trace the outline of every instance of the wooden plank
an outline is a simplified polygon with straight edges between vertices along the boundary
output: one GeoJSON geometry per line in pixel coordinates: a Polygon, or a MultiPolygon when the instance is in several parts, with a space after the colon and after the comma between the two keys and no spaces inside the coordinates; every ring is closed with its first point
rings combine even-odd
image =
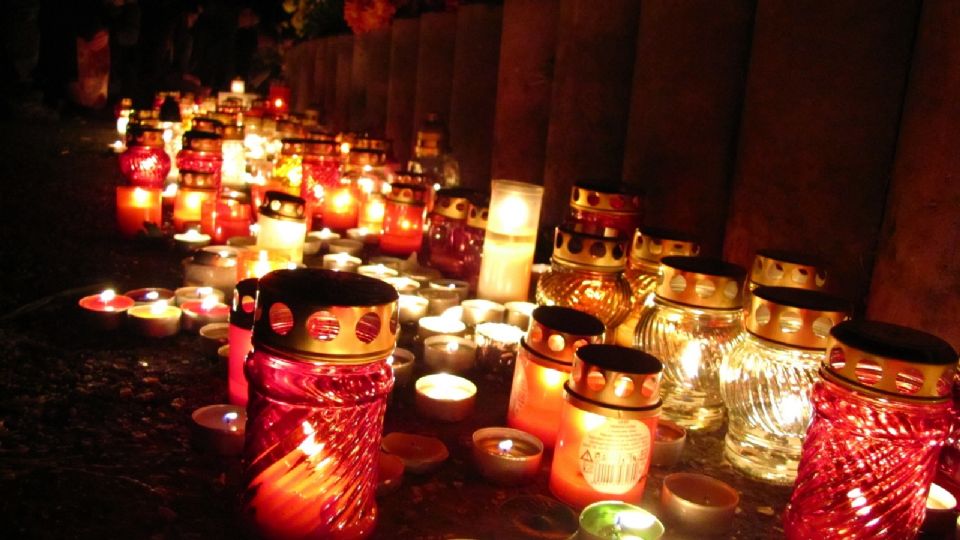
{"type": "Polygon", "coordinates": [[[349,130],[354,131],[362,131],[366,104],[366,88],[367,66],[370,45],[369,32],[353,36],[353,49],[352,53],[349,98],[349,130]]]}
{"type": "Polygon", "coordinates": [[[414,126],[413,118],[415,102],[420,19],[399,19],[394,21],[391,30],[390,57],[386,121],[386,135],[392,142],[393,153],[400,163],[407,163],[411,154],[413,142],[411,138],[413,134],[414,126]]]}
{"type": "Polygon", "coordinates": [[[336,38],[337,49],[336,86],[332,122],[334,129],[340,131],[349,129],[349,117],[353,45],[353,35],[343,35],[336,38]]]}
{"type": "Polygon", "coordinates": [[[366,85],[365,113],[362,129],[379,136],[385,134],[386,115],[389,81],[391,42],[391,30],[387,28],[369,33],[369,43],[367,64],[366,85]]]}
{"type": "Polygon", "coordinates": [[[441,13],[428,13],[421,16],[420,23],[416,92],[413,129],[415,131],[427,114],[435,112],[445,121],[449,120],[450,101],[452,85],[455,43],[457,28],[457,12],[443,12],[441,13]]]}
{"type": "Polygon", "coordinates": [[[559,3],[554,0],[505,0],[503,8],[503,22],[501,39],[491,170],[492,178],[507,178],[542,184],[543,178],[558,21],[559,17],[559,3]]]}
{"type": "Polygon", "coordinates": [[[323,105],[323,120],[324,124],[332,129],[335,121],[337,77],[337,62],[339,50],[337,35],[324,38],[327,44],[325,52],[324,71],[324,76],[327,81],[324,90],[323,105]]]}
{"type": "Polygon", "coordinates": [[[871,274],[876,238],[882,215],[919,3],[899,0],[817,0],[801,4],[787,0],[767,0],[758,3],[733,191],[724,248],[726,258],[742,265],[750,264],[757,248],[776,248],[819,255],[830,265],[835,290],[852,299],[862,301],[871,274]]]}
{"type": "Polygon", "coordinates": [[[718,257],[721,253],[746,73],[755,4],[754,0],[733,0],[719,3],[708,0],[644,0],[641,11],[630,115],[623,167],[623,182],[642,188],[646,195],[645,224],[688,232],[700,239],[704,254],[718,257]]]}
{"type": "Polygon", "coordinates": [[[556,61],[553,83],[544,173],[545,194],[541,223],[557,224],[568,211],[571,186],[578,180],[594,179],[607,184],[620,184],[626,126],[629,108],[640,4],[639,0],[607,0],[600,8],[594,0],[561,0],[556,61]]]}
{"type": "Polygon", "coordinates": [[[311,105],[317,109],[319,114],[319,121],[322,123],[325,117],[325,101],[329,80],[326,73],[328,38],[320,38],[316,40],[316,50],[314,54],[313,83],[312,100],[311,105]]]}
{"type": "Polygon", "coordinates": [[[462,185],[483,190],[489,189],[491,156],[495,107],[502,14],[501,6],[481,4],[462,5],[458,10],[457,31],[449,126],[453,153],[459,161],[462,185]]]}
{"type": "Polygon", "coordinates": [[[960,5],[951,0],[926,0],[923,5],[912,62],[895,161],[869,297],[867,315],[872,318],[920,328],[946,338],[956,349],[960,346],[960,261],[955,249],[960,245],[960,185],[956,178],[960,165],[957,143],[960,137],[960,71],[960,34],[954,30],[960,26],[960,5]]]}

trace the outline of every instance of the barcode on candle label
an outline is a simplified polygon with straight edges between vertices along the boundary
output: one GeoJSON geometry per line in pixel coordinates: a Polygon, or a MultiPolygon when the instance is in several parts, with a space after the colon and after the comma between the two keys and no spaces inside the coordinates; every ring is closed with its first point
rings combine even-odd
{"type": "Polygon", "coordinates": [[[605,419],[604,423],[584,436],[580,446],[579,455],[580,470],[586,482],[594,489],[600,492],[610,494],[622,494],[627,492],[637,484],[647,468],[651,446],[651,434],[647,426],[638,420],[626,419],[605,419]]]}

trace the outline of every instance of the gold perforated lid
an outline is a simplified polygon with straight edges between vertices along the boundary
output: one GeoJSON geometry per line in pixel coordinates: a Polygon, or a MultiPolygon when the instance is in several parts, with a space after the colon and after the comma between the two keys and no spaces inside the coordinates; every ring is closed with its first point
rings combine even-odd
{"type": "Polygon", "coordinates": [[[565,398],[578,408],[603,415],[624,418],[651,416],[659,413],[661,402],[659,393],[660,379],[663,366],[657,358],[637,349],[611,345],[590,344],[580,347],[576,352],[571,376],[565,386],[565,398]]]}
{"type": "Polygon", "coordinates": [[[555,233],[554,249],[552,258],[554,262],[598,272],[611,272],[622,271],[626,264],[626,239],[619,237],[614,229],[607,229],[603,236],[584,233],[557,227],[555,233]]]}
{"type": "Polygon", "coordinates": [[[751,271],[750,278],[751,284],[757,286],[778,286],[798,288],[812,290],[824,290],[826,285],[827,277],[825,266],[820,260],[812,256],[771,249],[763,249],[757,251],[751,271]]]}
{"type": "Polygon", "coordinates": [[[348,272],[305,268],[293,270],[279,270],[269,273],[259,280],[252,340],[255,350],[266,349],[285,355],[328,362],[359,364],[385,359],[395,347],[399,325],[397,305],[398,295],[394,287],[380,280],[348,272]]]}
{"type": "Polygon", "coordinates": [[[222,134],[223,132],[223,123],[219,120],[209,117],[193,117],[191,124],[191,130],[195,131],[222,134]]]}
{"type": "Polygon", "coordinates": [[[600,211],[608,213],[639,214],[642,210],[643,201],[641,195],[634,191],[620,187],[605,186],[597,182],[579,182],[572,187],[570,205],[574,208],[591,211],[600,211]]]}
{"type": "Polygon", "coordinates": [[[761,286],[754,291],[744,317],[745,327],[750,333],[769,340],[792,346],[815,349],[825,349],[830,329],[850,316],[850,307],[848,302],[824,293],[793,288],[761,286]]]}
{"type": "Polygon", "coordinates": [[[700,246],[692,237],[684,233],[662,229],[645,227],[635,231],[630,252],[630,258],[631,262],[659,263],[661,258],[669,256],[697,256],[700,252],[700,246]]]}
{"type": "Polygon", "coordinates": [[[184,133],[182,145],[184,149],[196,151],[210,152],[217,153],[221,152],[222,138],[219,134],[211,132],[191,130],[184,133]]]}
{"type": "Polygon", "coordinates": [[[282,138],[281,154],[286,156],[297,155],[303,155],[305,152],[305,147],[310,141],[304,138],[282,138]]]}
{"type": "Polygon", "coordinates": [[[655,293],[658,297],[695,307],[719,309],[740,309],[743,303],[742,292],[746,271],[740,266],[717,259],[696,257],[680,257],[673,256],[662,258],[658,283],[655,293]]]}
{"type": "Polygon", "coordinates": [[[181,187],[195,189],[216,189],[217,185],[217,180],[214,173],[197,172],[184,170],[180,169],[180,182],[181,187]]]}
{"type": "Polygon", "coordinates": [[[165,144],[163,138],[163,129],[137,125],[129,127],[126,134],[126,144],[130,147],[138,146],[154,148],[163,148],[165,144]]]}
{"type": "Polygon", "coordinates": [[[386,195],[386,199],[394,202],[406,204],[418,205],[422,206],[426,204],[427,193],[426,188],[422,185],[398,183],[392,183],[390,186],[390,192],[386,195]]]}
{"type": "Polygon", "coordinates": [[[264,200],[259,209],[260,214],[271,218],[290,221],[305,221],[305,216],[306,203],[303,198],[295,196],[285,192],[273,191],[267,191],[264,196],[264,200]]]}
{"type": "Polygon", "coordinates": [[[907,327],[875,321],[854,320],[842,322],[832,328],[820,373],[823,378],[862,393],[905,401],[943,402],[950,398],[953,379],[957,364],[957,352],[945,341],[934,335],[907,327]]]}
{"type": "Polygon", "coordinates": [[[304,144],[304,153],[308,155],[314,155],[328,157],[340,157],[340,153],[336,141],[331,138],[319,138],[315,139],[311,138],[304,144]]]}
{"type": "Polygon", "coordinates": [[[436,194],[436,201],[432,213],[437,214],[452,219],[462,221],[466,219],[469,211],[470,201],[477,193],[472,190],[461,188],[440,189],[436,194]]]}
{"type": "Polygon", "coordinates": [[[480,205],[472,203],[470,205],[467,218],[467,225],[474,228],[486,230],[486,228],[489,217],[489,210],[488,206],[489,202],[488,203],[480,205]]]}
{"type": "Polygon", "coordinates": [[[446,131],[445,127],[437,113],[428,113],[418,131],[415,146],[415,155],[423,157],[437,156],[444,150],[446,135],[446,131]]]}
{"type": "Polygon", "coordinates": [[[605,327],[601,321],[592,315],[571,308],[558,306],[538,306],[532,313],[530,326],[522,344],[527,350],[535,354],[534,361],[542,359],[554,363],[568,366],[573,364],[576,350],[585,345],[603,343],[605,327]]]}
{"type": "Polygon", "coordinates": [[[351,148],[348,157],[348,163],[352,166],[363,166],[367,165],[372,166],[379,166],[383,161],[383,152],[369,149],[351,148]]]}

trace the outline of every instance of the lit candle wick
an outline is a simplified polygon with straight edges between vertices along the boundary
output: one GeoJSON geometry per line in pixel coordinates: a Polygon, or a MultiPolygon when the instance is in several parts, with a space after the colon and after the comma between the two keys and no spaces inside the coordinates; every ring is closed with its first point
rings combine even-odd
{"type": "Polygon", "coordinates": [[[150,310],[151,314],[156,315],[161,315],[165,312],[168,307],[168,303],[164,300],[160,300],[151,304],[150,310]]]}
{"type": "Polygon", "coordinates": [[[203,298],[201,302],[201,307],[200,305],[202,311],[211,311],[219,302],[216,296],[210,295],[203,298]]]}
{"type": "Polygon", "coordinates": [[[159,299],[159,292],[155,291],[150,291],[145,294],[144,298],[147,300],[153,301],[159,299]]]}
{"type": "Polygon", "coordinates": [[[505,454],[509,453],[512,448],[514,443],[511,439],[506,439],[498,443],[498,448],[501,453],[505,454]]]}
{"type": "Polygon", "coordinates": [[[455,341],[452,341],[447,343],[445,348],[447,353],[454,353],[458,351],[459,349],[459,343],[455,341]]]}
{"type": "Polygon", "coordinates": [[[116,294],[115,290],[111,289],[105,289],[99,296],[102,303],[108,303],[112,301],[116,298],[116,294]]]}
{"type": "Polygon", "coordinates": [[[204,298],[214,293],[212,287],[198,287],[196,290],[196,296],[199,298],[204,298]]]}

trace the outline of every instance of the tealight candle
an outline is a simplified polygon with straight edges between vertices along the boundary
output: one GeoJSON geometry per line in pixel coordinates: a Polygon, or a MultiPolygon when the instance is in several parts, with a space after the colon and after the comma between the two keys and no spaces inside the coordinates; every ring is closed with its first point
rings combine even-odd
{"type": "Polygon", "coordinates": [[[936,536],[940,538],[944,537],[957,518],[956,514],[957,506],[957,500],[949,491],[934,482],[930,487],[926,502],[926,514],[921,529],[922,535],[936,536]]]}
{"type": "Polygon", "coordinates": [[[403,270],[405,260],[396,257],[380,255],[380,256],[371,257],[369,260],[369,264],[375,265],[380,264],[396,270],[399,272],[403,270]]]}
{"type": "Polygon", "coordinates": [[[466,300],[469,292],[469,283],[461,280],[449,279],[444,278],[442,279],[434,279],[429,282],[429,288],[434,289],[451,291],[455,292],[459,299],[459,302],[466,300]]]}
{"type": "Polygon", "coordinates": [[[619,501],[600,501],[587,506],[580,515],[578,532],[575,538],[579,540],[609,540],[613,539],[654,540],[661,538],[665,531],[663,524],[652,514],[638,506],[619,501]]]}
{"type": "Polygon", "coordinates": [[[199,448],[225,456],[236,456],[242,452],[244,443],[246,416],[245,408],[233,405],[223,404],[217,404],[199,408],[192,413],[194,432],[194,442],[199,448]]]}
{"type": "Polygon", "coordinates": [[[513,302],[508,302],[504,305],[506,312],[505,323],[524,329],[528,329],[533,311],[538,306],[530,302],[515,301],[513,302]]]}
{"type": "Polygon", "coordinates": [[[533,435],[516,429],[501,427],[490,427],[476,430],[472,435],[474,460],[481,474],[491,482],[502,485],[513,485],[533,477],[538,473],[543,453],[543,443],[533,435]]]}
{"type": "Polygon", "coordinates": [[[363,242],[349,238],[345,239],[329,240],[329,252],[333,254],[340,253],[346,253],[355,257],[359,257],[363,250],[363,242]]]}
{"type": "Polygon", "coordinates": [[[379,279],[398,277],[399,273],[397,270],[386,266],[382,264],[376,264],[374,265],[365,265],[358,267],[357,272],[362,275],[379,279]]]}
{"type": "Polygon", "coordinates": [[[189,229],[188,231],[173,235],[174,239],[177,243],[179,248],[185,251],[191,251],[206,246],[211,242],[212,238],[210,235],[201,233],[194,229],[189,229]]]}
{"type": "Polygon", "coordinates": [[[656,429],[651,456],[651,465],[663,467],[672,467],[678,463],[686,440],[686,431],[682,426],[664,419],[660,419],[656,429]]]}
{"type": "Polygon", "coordinates": [[[708,476],[694,473],[673,473],[664,478],[661,494],[661,505],[668,523],[675,522],[679,527],[691,532],[707,534],[719,534],[725,532],[729,527],[739,501],[739,493],[726,483],[708,476]]]}
{"type": "Polygon", "coordinates": [[[394,389],[401,387],[405,387],[410,381],[412,377],[415,358],[414,354],[409,350],[402,348],[396,348],[391,356],[387,358],[387,363],[391,366],[395,379],[394,389]]]}
{"type": "Polygon", "coordinates": [[[482,323],[489,322],[500,322],[503,320],[505,309],[504,305],[491,301],[483,299],[472,299],[462,301],[461,306],[463,310],[463,314],[462,318],[463,322],[469,326],[475,326],[482,323]]]}
{"type": "Polygon", "coordinates": [[[477,389],[473,382],[458,376],[444,373],[422,376],[416,383],[416,398],[415,403],[417,411],[425,417],[448,422],[456,422],[464,419],[472,413],[475,405],[477,389]]]}
{"type": "Polygon", "coordinates": [[[419,322],[426,315],[429,303],[427,299],[420,296],[404,294],[400,294],[398,304],[400,322],[406,324],[419,322]]]}
{"type": "Polygon", "coordinates": [[[188,331],[198,331],[202,327],[212,323],[222,323],[228,320],[230,309],[227,305],[219,301],[216,296],[211,295],[201,300],[190,300],[181,304],[181,308],[183,312],[183,328],[188,331]]]}
{"type": "Polygon", "coordinates": [[[175,294],[175,302],[177,306],[181,306],[186,302],[194,300],[203,300],[210,296],[214,296],[218,302],[222,302],[225,296],[223,292],[210,286],[187,286],[176,289],[175,294]]]}
{"type": "Polygon", "coordinates": [[[311,237],[308,232],[302,246],[304,256],[305,255],[316,255],[320,250],[323,244],[322,240],[315,237],[311,237]]]}
{"type": "MultiPolygon", "coordinates": [[[[462,321],[447,317],[437,316],[427,316],[419,319],[418,336],[422,339],[426,339],[433,336],[442,335],[449,335],[462,336],[466,330],[466,326],[462,321]]],[[[401,319],[403,316],[403,297],[401,297],[401,319]]]]}
{"type": "Polygon", "coordinates": [[[418,294],[429,301],[428,313],[432,315],[439,315],[443,313],[448,309],[459,305],[460,299],[459,295],[454,291],[442,289],[429,288],[421,290],[418,294]]]}
{"type": "Polygon", "coordinates": [[[415,280],[405,277],[387,277],[382,279],[382,280],[392,285],[397,290],[399,294],[406,295],[413,295],[420,289],[421,284],[415,280]]]}
{"type": "Polygon", "coordinates": [[[323,256],[323,269],[347,272],[356,272],[362,261],[357,257],[351,255],[345,252],[327,254],[323,256]]]}
{"type": "Polygon", "coordinates": [[[199,330],[199,334],[203,341],[203,347],[205,352],[212,358],[216,358],[220,347],[227,344],[229,328],[229,323],[223,322],[205,324],[199,330]]]}
{"type": "Polygon", "coordinates": [[[507,324],[489,322],[477,325],[474,336],[478,346],[478,360],[482,369],[493,372],[508,371],[512,374],[514,364],[520,341],[525,332],[518,327],[507,324]]]}
{"type": "Polygon", "coordinates": [[[381,442],[381,449],[388,454],[398,457],[403,463],[406,471],[417,474],[422,474],[434,470],[450,456],[447,448],[441,440],[432,437],[395,432],[384,436],[381,442]]]}
{"type": "Polygon", "coordinates": [[[319,240],[321,243],[319,251],[321,251],[329,249],[329,243],[334,240],[338,240],[342,237],[340,234],[333,232],[328,228],[324,228],[319,231],[314,231],[307,233],[307,238],[319,240]]]}
{"type": "Polygon", "coordinates": [[[422,283],[426,283],[432,280],[441,278],[442,274],[437,270],[433,268],[420,266],[414,266],[403,271],[405,276],[418,281],[422,283]]]}
{"type": "Polygon", "coordinates": [[[359,227],[355,228],[346,229],[346,238],[366,244],[373,243],[377,243],[379,236],[376,231],[363,227],[359,227]]]}
{"type": "Polygon", "coordinates": [[[106,289],[100,293],[84,297],[79,300],[78,305],[83,308],[83,312],[94,327],[106,330],[113,330],[119,327],[127,310],[135,305],[134,299],[124,295],[117,295],[113,289],[106,289]]]}
{"type": "Polygon", "coordinates": [[[167,337],[178,333],[180,328],[181,308],[174,306],[170,306],[164,299],[151,304],[135,306],[127,310],[128,320],[135,333],[148,337],[167,337]]]}
{"type": "Polygon", "coordinates": [[[139,288],[125,292],[124,295],[133,299],[136,306],[150,304],[160,300],[169,301],[174,301],[175,296],[175,292],[169,289],[163,288],[139,288]]]}
{"type": "Polygon", "coordinates": [[[468,371],[474,366],[476,357],[477,345],[469,339],[451,335],[438,335],[429,337],[424,340],[424,363],[433,371],[438,372],[461,373],[468,371]]]}
{"type": "Polygon", "coordinates": [[[231,292],[237,280],[238,249],[223,245],[218,246],[208,246],[195,251],[191,256],[184,259],[182,263],[184,268],[184,284],[188,286],[213,287],[225,293],[231,292]]]}

